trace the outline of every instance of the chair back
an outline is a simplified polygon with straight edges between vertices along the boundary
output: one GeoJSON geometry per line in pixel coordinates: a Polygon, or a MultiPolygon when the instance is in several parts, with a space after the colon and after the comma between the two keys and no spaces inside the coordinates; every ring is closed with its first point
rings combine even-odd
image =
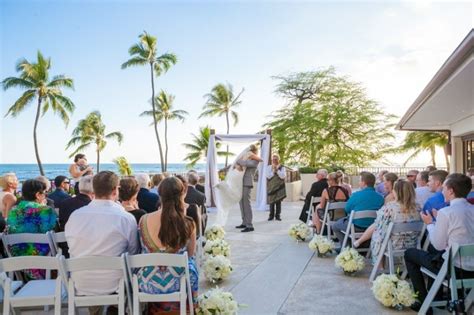
{"type": "Polygon", "coordinates": [[[61,261],[65,272],[89,271],[94,270],[123,270],[125,265],[124,259],[122,257],[102,256],[88,256],[80,257],[65,259],[64,256],[61,256],[61,261]]]}
{"type": "MultiPolygon", "coordinates": [[[[46,244],[50,247],[50,239],[47,233],[42,234],[38,233],[29,233],[7,234],[4,233],[2,236],[2,239],[4,246],[6,252],[9,257],[12,257],[12,255],[9,247],[13,245],[24,243],[29,243],[46,244]]],[[[51,255],[52,254],[51,247],[50,248],[51,255]]]]}
{"type": "Polygon", "coordinates": [[[16,257],[12,257],[3,259],[0,260],[0,272],[11,272],[18,271],[26,269],[32,269],[55,270],[60,270],[60,266],[59,261],[57,257],[43,256],[20,256],[16,257]]]}
{"type": "Polygon", "coordinates": [[[126,261],[128,268],[139,268],[151,266],[181,267],[186,267],[188,264],[188,257],[186,252],[182,254],[156,253],[132,255],[125,254],[126,261]]]}
{"type": "Polygon", "coordinates": [[[345,209],[347,202],[327,202],[326,207],[327,210],[334,210],[341,209],[345,209]]]}
{"type": "Polygon", "coordinates": [[[363,210],[359,211],[351,211],[351,215],[353,220],[358,219],[369,218],[373,218],[374,220],[377,216],[377,210],[363,210]]]}
{"type": "Polygon", "coordinates": [[[65,232],[60,232],[49,231],[47,234],[49,238],[49,243],[52,253],[53,256],[55,256],[62,253],[61,249],[58,244],[61,243],[67,243],[65,235],[65,232]]]}

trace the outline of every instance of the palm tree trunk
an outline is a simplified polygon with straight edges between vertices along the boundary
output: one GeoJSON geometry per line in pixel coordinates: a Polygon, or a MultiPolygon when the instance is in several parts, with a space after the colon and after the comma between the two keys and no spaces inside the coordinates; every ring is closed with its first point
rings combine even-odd
{"type": "Polygon", "coordinates": [[[97,148],[96,152],[97,158],[97,173],[101,172],[100,171],[100,152],[98,148],[97,148]]]}
{"type": "Polygon", "coordinates": [[[40,158],[39,154],[37,138],[37,128],[39,120],[41,107],[42,98],[38,96],[38,103],[33,132],[34,144],[35,154],[37,162],[41,176],[45,176],[44,172],[40,158]]]}
{"type": "Polygon", "coordinates": [[[432,161],[432,164],[435,168],[436,166],[435,151],[435,147],[434,146],[430,148],[431,157],[432,161]]]}
{"type": "Polygon", "coordinates": [[[450,160],[448,155],[445,150],[444,154],[447,168],[448,173],[450,170],[450,160]]]}
{"type": "Polygon", "coordinates": [[[158,144],[160,156],[160,160],[162,172],[166,172],[166,166],[164,163],[163,151],[162,148],[158,130],[157,126],[156,113],[155,99],[154,78],[154,72],[153,65],[154,64],[150,63],[151,71],[151,76],[152,96],[152,107],[154,123],[154,129],[156,137],[158,144]]]}
{"type": "Polygon", "coordinates": [[[164,120],[165,126],[165,137],[164,135],[165,141],[165,169],[167,169],[168,159],[167,161],[168,153],[168,148],[167,131],[167,120],[166,116],[164,120]]]}
{"type": "MultiPolygon", "coordinates": [[[[228,157],[229,151],[229,147],[227,144],[226,149],[226,153],[225,164],[225,168],[227,168],[228,164],[228,157]]],[[[229,133],[229,114],[227,110],[226,115],[227,131],[227,136],[229,133]]]]}

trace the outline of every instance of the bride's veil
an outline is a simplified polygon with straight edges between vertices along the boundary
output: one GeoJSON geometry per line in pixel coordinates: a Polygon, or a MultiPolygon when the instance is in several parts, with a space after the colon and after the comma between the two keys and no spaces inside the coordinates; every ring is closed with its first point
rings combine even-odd
{"type": "Polygon", "coordinates": [[[231,167],[235,166],[237,161],[240,160],[242,160],[247,154],[250,150],[250,148],[248,145],[234,160],[231,166],[231,167]]]}

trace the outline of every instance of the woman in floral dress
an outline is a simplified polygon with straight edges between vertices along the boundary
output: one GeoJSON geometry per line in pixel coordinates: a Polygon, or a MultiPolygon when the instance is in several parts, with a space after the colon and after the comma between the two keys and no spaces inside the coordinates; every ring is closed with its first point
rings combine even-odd
{"type": "MultiPolygon", "coordinates": [[[[161,200],[161,208],[157,211],[145,215],[140,219],[139,227],[140,239],[143,253],[165,253],[180,254],[187,252],[189,257],[188,264],[190,273],[193,302],[196,303],[198,287],[198,273],[194,259],[194,255],[196,244],[196,229],[193,220],[185,215],[186,204],[184,203],[185,193],[185,188],[181,181],[175,177],[171,177],[163,180],[159,187],[159,193],[161,200]]],[[[138,284],[141,291],[150,294],[165,294],[179,291],[180,287],[180,278],[184,272],[184,268],[171,268],[160,266],[151,266],[142,268],[137,272],[138,284]]],[[[149,303],[148,308],[148,314],[179,314],[179,302],[161,302],[159,303],[149,303]]]]}

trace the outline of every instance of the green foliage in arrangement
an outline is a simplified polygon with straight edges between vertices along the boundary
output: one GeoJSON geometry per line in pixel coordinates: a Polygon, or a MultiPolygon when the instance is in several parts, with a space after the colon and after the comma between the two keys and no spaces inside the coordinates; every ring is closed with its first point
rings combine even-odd
{"type": "Polygon", "coordinates": [[[7,77],[2,82],[3,89],[18,88],[26,91],[15,102],[8,110],[5,117],[9,116],[16,117],[24,111],[32,101],[37,100],[36,113],[33,131],[33,135],[35,154],[40,173],[44,177],[44,172],[40,158],[37,137],[37,130],[39,119],[50,109],[59,116],[66,126],[69,124],[69,115],[73,113],[75,106],[71,100],[62,93],[62,88],[68,88],[73,89],[73,80],[63,75],[57,75],[50,78],[51,58],[45,58],[38,50],[36,62],[32,63],[25,59],[21,59],[16,66],[16,70],[20,73],[20,77],[7,77]]]}
{"type": "Polygon", "coordinates": [[[117,131],[106,134],[105,130],[106,126],[102,121],[101,112],[95,111],[89,114],[83,119],[79,121],[77,127],[73,130],[71,138],[66,147],[68,149],[77,145],[77,148],[71,153],[69,157],[73,156],[79,152],[94,144],[96,145],[97,167],[97,172],[100,172],[100,153],[103,151],[107,144],[107,140],[115,139],[120,145],[123,140],[123,136],[121,132],[117,131]]]}
{"type": "Polygon", "coordinates": [[[131,176],[133,172],[131,167],[129,163],[125,157],[121,156],[113,160],[113,162],[117,165],[119,173],[123,176],[131,176]]]}
{"type": "MultiPolygon", "coordinates": [[[[210,134],[210,126],[201,127],[198,135],[192,134],[193,138],[192,143],[186,143],[182,145],[189,151],[187,155],[184,160],[188,162],[187,165],[188,168],[192,168],[200,159],[207,157],[207,151],[209,142],[210,134]]],[[[223,156],[232,155],[234,154],[229,152],[223,151],[217,151],[217,156],[223,156]]],[[[216,149],[220,149],[221,145],[218,141],[216,144],[216,149]]]]}
{"type": "Polygon", "coordinates": [[[121,68],[124,69],[131,67],[150,65],[151,77],[151,84],[152,94],[151,98],[152,110],[152,115],[154,122],[154,128],[159,150],[162,172],[166,172],[167,166],[165,159],[157,126],[158,122],[156,118],[157,112],[155,94],[154,77],[162,75],[170,69],[172,65],[177,64],[177,58],[175,54],[169,53],[158,55],[157,46],[157,38],[145,32],[139,35],[139,43],[132,45],[129,49],[129,54],[131,58],[122,64],[121,68]]]}
{"type": "Polygon", "coordinates": [[[352,82],[344,77],[337,76],[333,68],[320,71],[306,72],[294,74],[284,77],[276,77],[279,82],[276,89],[276,93],[288,100],[288,105],[277,111],[271,116],[271,121],[264,126],[272,129],[273,147],[279,154],[284,163],[306,165],[310,167],[338,165],[347,165],[362,166],[381,158],[387,153],[393,151],[391,141],[394,137],[392,132],[394,125],[394,116],[384,113],[377,103],[367,97],[364,89],[357,83],[352,82]]]}
{"type": "Polygon", "coordinates": [[[316,172],[320,169],[325,169],[329,172],[335,172],[339,170],[343,172],[345,172],[345,167],[336,165],[319,165],[321,166],[311,167],[299,167],[298,169],[301,174],[311,174],[318,173],[316,172]]]}
{"type": "Polygon", "coordinates": [[[448,155],[446,151],[446,146],[448,143],[448,134],[443,132],[425,132],[418,131],[414,132],[408,132],[401,146],[398,148],[399,152],[413,152],[404,163],[404,166],[411,160],[424,151],[429,151],[431,155],[432,165],[436,167],[436,147],[440,147],[444,149],[445,159],[448,171],[450,164],[448,155]]]}

